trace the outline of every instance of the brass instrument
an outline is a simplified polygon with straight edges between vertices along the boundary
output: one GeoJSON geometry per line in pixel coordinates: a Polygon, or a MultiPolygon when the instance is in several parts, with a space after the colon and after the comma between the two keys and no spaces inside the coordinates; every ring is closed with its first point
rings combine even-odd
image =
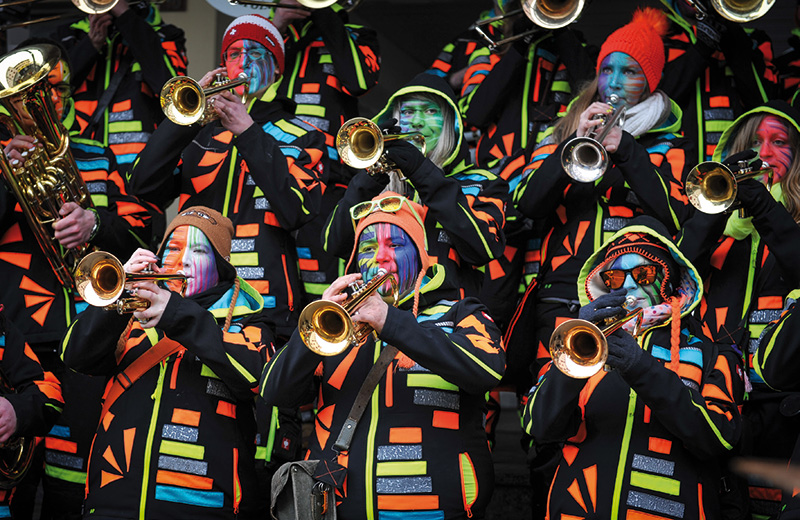
{"type": "Polygon", "coordinates": [[[476,31],[492,50],[501,45],[513,42],[532,34],[542,29],[556,29],[567,26],[579,18],[585,6],[585,0],[522,0],[520,8],[501,15],[477,21],[470,28],[476,31]],[[537,27],[531,30],[505,38],[499,41],[493,40],[483,27],[498,21],[515,16],[523,12],[537,27]]]}
{"type": "MultiPolygon", "coordinates": [[[[308,11],[325,8],[337,3],[338,0],[297,0],[301,5],[299,6],[287,4],[276,1],[242,0],[228,0],[229,4],[236,5],[283,8],[299,9],[308,11]]],[[[341,3],[347,12],[352,10],[359,4],[361,0],[347,0],[341,3]]]]}
{"type": "Polygon", "coordinates": [[[61,57],[59,49],[52,45],[42,44],[22,48],[0,58],[0,103],[12,116],[0,116],[0,122],[7,126],[12,135],[22,134],[35,137],[40,145],[28,154],[24,163],[9,160],[4,154],[0,154],[0,171],[17,199],[36,239],[61,284],[69,288],[75,287],[72,271],[81,257],[89,250],[88,244],[72,249],[63,249],[53,236],[52,224],[58,219],[61,206],[67,202],[74,202],[87,209],[92,206],[90,194],[81,176],[70,150],[68,133],[60,121],[50,96],[50,85],[46,77],[61,57]]]}
{"type": "Polygon", "coordinates": [[[356,283],[351,286],[351,294],[341,305],[327,300],[317,300],[307,305],[303,310],[299,318],[298,330],[305,345],[315,353],[325,356],[334,356],[361,342],[373,331],[372,327],[365,323],[355,324],[351,318],[353,314],[364,301],[389,280],[392,287],[392,305],[396,307],[399,297],[399,289],[393,275],[384,269],[380,269],[376,275],[367,283],[356,283]]]}
{"type": "Polygon", "coordinates": [[[205,124],[218,117],[213,105],[213,95],[232,89],[249,82],[249,78],[243,71],[235,80],[227,80],[218,76],[213,85],[207,88],[203,89],[196,80],[185,76],[176,76],[167,81],[162,88],[160,95],[160,103],[165,116],[175,124],[188,125],[198,122],[205,124]]]}
{"type": "Polygon", "coordinates": [[[354,168],[365,169],[371,174],[385,173],[392,170],[396,170],[396,166],[384,156],[384,144],[388,141],[400,139],[409,140],[425,156],[426,148],[424,136],[418,132],[391,135],[383,134],[377,124],[367,118],[357,117],[345,122],[337,133],[336,140],[336,147],[342,162],[347,165],[354,168]]]}
{"type": "MultiPolygon", "coordinates": [[[[608,346],[606,338],[632,319],[638,320],[633,333],[634,338],[638,335],[643,310],[638,308],[619,318],[611,318],[604,323],[602,329],[590,321],[579,319],[566,320],[557,327],[552,334],[549,343],[550,355],[554,365],[567,376],[577,379],[583,379],[591,377],[604,368],[608,355],[608,346]]],[[[632,296],[625,300],[629,306],[632,296]]]]}
{"type": "MultiPolygon", "coordinates": [[[[731,21],[739,23],[745,23],[753,21],[759,18],[768,12],[771,7],[775,4],[776,0],[710,0],[711,7],[721,16],[731,21]]],[[[701,2],[693,0],[686,0],[690,5],[695,8],[697,20],[703,20],[708,16],[708,12],[705,6],[701,2]]]]}
{"type": "MultiPolygon", "coordinates": [[[[22,437],[13,435],[10,439],[0,445],[0,489],[12,489],[21,481],[30,466],[34,454],[35,436],[28,436],[22,437]]],[[[8,395],[16,392],[4,370],[0,366],[0,395],[8,395]]]]}
{"type": "Polygon", "coordinates": [[[696,165],[689,173],[685,182],[685,191],[690,203],[701,212],[708,214],[716,214],[725,212],[733,208],[736,201],[738,190],[737,182],[762,175],[769,175],[769,187],[771,187],[772,175],[772,169],[768,167],[757,170],[752,170],[745,161],[739,164],[741,169],[735,174],[724,164],[712,161],[708,161],[696,165]]]}
{"type": "MultiPolygon", "coordinates": [[[[118,0],[72,0],[72,3],[83,12],[87,14],[101,14],[110,11],[118,2],[118,0]]],[[[23,27],[35,24],[57,20],[71,15],[56,15],[0,26],[0,31],[19,27],[23,27]]],[[[13,0],[13,1],[1,3],[0,7],[9,7],[18,5],[35,4],[43,0],[13,0]]]]}
{"type": "MultiPolygon", "coordinates": [[[[603,176],[609,164],[608,154],[602,144],[603,140],[614,126],[623,124],[626,110],[624,106],[619,108],[615,107],[612,114],[599,117],[604,118],[603,129],[598,136],[594,128],[586,137],[576,137],[567,142],[562,152],[561,159],[562,167],[569,177],[577,181],[587,183],[594,182],[603,176]]],[[[610,95],[609,104],[613,107],[620,101],[617,95],[610,95]]]]}
{"type": "Polygon", "coordinates": [[[120,314],[146,309],[149,305],[149,301],[132,295],[131,290],[134,283],[144,282],[175,281],[179,282],[181,295],[185,291],[186,283],[186,276],[177,274],[170,275],[147,272],[137,273],[125,273],[123,265],[114,255],[103,251],[95,251],[85,256],[79,263],[75,271],[77,290],[83,299],[90,305],[116,311],[120,314]]]}

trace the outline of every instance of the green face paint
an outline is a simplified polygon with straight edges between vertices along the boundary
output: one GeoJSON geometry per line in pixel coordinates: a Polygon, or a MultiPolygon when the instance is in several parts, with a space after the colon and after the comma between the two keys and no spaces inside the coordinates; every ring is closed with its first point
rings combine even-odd
{"type": "Polygon", "coordinates": [[[403,133],[414,132],[420,132],[424,136],[428,156],[435,147],[441,135],[444,121],[444,116],[437,104],[429,101],[419,100],[407,100],[401,102],[399,110],[400,116],[399,121],[399,125],[403,133]]]}

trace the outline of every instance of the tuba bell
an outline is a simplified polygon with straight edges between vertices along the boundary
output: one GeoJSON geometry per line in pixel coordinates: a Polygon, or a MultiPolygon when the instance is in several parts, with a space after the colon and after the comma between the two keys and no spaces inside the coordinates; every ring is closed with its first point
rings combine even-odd
{"type": "Polygon", "coordinates": [[[243,72],[234,80],[227,80],[218,76],[213,86],[204,89],[193,79],[186,76],[180,76],[174,77],[167,81],[162,88],[160,95],[160,103],[165,116],[175,124],[184,125],[190,125],[197,122],[205,124],[218,117],[213,105],[213,95],[232,89],[249,82],[249,77],[243,72]]]}
{"type": "Polygon", "coordinates": [[[738,189],[737,182],[762,175],[769,175],[769,187],[771,187],[771,168],[765,168],[754,170],[748,166],[746,162],[739,163],[739,172],[734,173],[723,163],[712,161],[706,161],[695,166],[689,173],[685,182],[685,192],[690,203],[701,212],[708,214],[716,214],[725,212],[733,208],[737,200],[738,189]]]}
{"type": "Polygon", "coordinates": [[[395,165],[384,156],[384,144],[388,141],[400,139],[408,140],[419,149],[422,154],[426,154],[426,148],[424,136],[418,132],[391,135],[383,134],[377,124],[367,118],[355,117],[345,122],[337,133],[336,140],[336,147],[342,162],[352,168],[365,169],[372,175],[383,173],[397,169],[395,165]]]}
{"type": "MultiPolygon", "coordinates": [[[[604,119],[603,129],[598,136],[594,130],[584,137],[576,137],[567,142],[562,151],[561,159],[562,167],[569,177],[577,181],[587,183],[594,182],[603,176],[609,164],[608,154],[602,144],[603,140],[614,126],[623,124],[626,110],[624,107],[615,107],[610,115],[599,116],[604,119]]],[[[609,104],[613,107],[620,99],[615,95],[610,95],[609,104]]]]}
{"type": "Polygon", "coordinates": [[[4,154],[0,154],[0,171],[20,205],[29,225],[60,283],[67,288],[75,288],[72,272],[81,257],[88,251],[88,245],[64,250],[53,236],[52,224],[58,219],[61,206],[67,202],[74,202],[87,209],[92,206],[90,194],[70,151],[68,134],[61,122],[50,98],[50,85],[47,79],[48,74],[58,61],[61,53],[54,45],[42,44],[22,48],[0,58],[0,103],[11,116],[0,116],[0,124],[6,125],[12,135],[22,134],[35,137],[40,145],[28,154],[24,164],[9,160],[4,154]]]}

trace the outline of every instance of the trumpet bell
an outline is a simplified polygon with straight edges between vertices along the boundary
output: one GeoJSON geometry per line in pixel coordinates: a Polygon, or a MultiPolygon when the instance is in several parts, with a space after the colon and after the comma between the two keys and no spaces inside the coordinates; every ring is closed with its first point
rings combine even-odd
{"type": "Polygon", "coordinates": [[[375,164],[382,154],[384,147],[382,135],[379,127],[371,120],[361,117],[357,117],[349,120],[343,124],[336,136],[336,147],[342,162],[354,168],[366,168],[375,164]]]}
{"type": "Polygon", "coordinates": [[[202,119],[205,107],[206,97],[202,89],[197,82],[187,76],[176,76],[167,81],[162,88],[160,99],[162,110],[169,120],[180,125],[190,125],[202,119]]]}
{"type": "Polygon", "coordinates": [[[581,14],[585,6],[585,0],[525,0],[522,4],[522,9],[524,13],[534,24],[547,29],[556,29],[567,26],[576,20],[581,14]]]}
{"type": "Polygon", "coordinates": [[[711,0],[712,7],[723,17],[734,22],[741,23],[745,23],[753,21],[759,18],[772,8],[777,0],[711,0]]]}
{"type": "Polygon", "coordinates": [[[346,309],[337,303],[324,300],[317,300],[306,306],[301,313],[298,325],[298,330],[303,341],[309,349],[318,354],[325,356],[335,356],[346,350],[354,341],[354,334],[355,326],[346,309]]]}
{"type": "Polygon", "coordinates": [[[72,0],[72,3],[80,10],[88,14],[101,14],[110,11],[118,2],[118,0],[72,0]]]}
{"type": "Polygon", "coordinates": [[[564,148],[562,155],[562,166],[568,176],[579,182],[590,183],[594,182],[603,176],[609,164],[609,160],[608,155],[604,147],[597,141],[589,137],[576,137],[569,141],[564,148]]]}
{"type": "Polygon", "coordinates": [[[102,251],[95,251],[85,256],[78,264],[74,273],[77,289],[82,298],[89,304],[93,306],[105,306],[117,300],[123,292],[125,275],[123,266],[117,258],[109,253],[102,251]]]}
{"type": "Polygon", "coordinates": [[[549,347],[551,358],[555,366],[562,372],[570,377],[577,379],[587,379],[603,369],[608,356],[607,341],[602,331],[595,325],[589,321],[578,319],[571,319],[565,321],[556,328],[551,336],[549,347]]]}
{"type": "Polygon", "coordinates": [[[685,182],[685,192],[690,203],[701,212],[708,214],[718,214],[727,211],[735,201],[738,191],[735,175],[721,163],[710,161],[697,164],[690,172],[685,182]]]}

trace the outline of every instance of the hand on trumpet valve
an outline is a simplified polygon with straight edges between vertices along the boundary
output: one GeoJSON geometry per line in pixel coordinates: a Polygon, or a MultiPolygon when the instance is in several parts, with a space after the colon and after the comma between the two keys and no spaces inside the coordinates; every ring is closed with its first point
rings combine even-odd
{"type": "Polygon", "coordinates": [[[414,173],[421,167],[426,157],[421,153],[419,149],[408,141],[401,139],[390,140],[385,143],[385,150],[386,158],[397,166],[407,178],[413,178],[414,173]]]}
{"type": "Polygon", "coordinates": [[[321,297],[322,300],[331,301],[335,303],[340,304],[347,299],[348,295],[345,291],[353,284],[361,282],[362,276],[360,273],[352,273],[340,277],[333,281],[329,287],[325,289],[321,297]]]}
{"type": "MultiPolygon", "coordinates": [[[[610,104],[597,101],[593,103],[580,115],[578,128],[576,134],[579,137],[598,135],[613,111],[613,108],[610,104]]],[[[601,143],[608,153],[613,153],[617,151],[622,135],[622,129],[619,125],[615,125],[607,134],[601,143]]]]}
{"type": "Polygon", "coordinates": [[[767,211],[773,207],[778,207],[780,204],[772,196],[767,187],[764,183],[757,179],[749,178],[737,182],[737,198],[746,210],[746,214],[752,216],[764,215],[767,211]]]}
{"type": "Polygon", "coordinates": [[[585,320],[594,323],[600,323],[609,318],[620,317],[626,314],[626,310],[623,306],[626,302],[626,297],[627,289],[621,288],[599,297],[586,305],[581,307],[578,315],[579,319],[585,320]]]}
{"type": "Polygon", "coordinates": [[[135,311],[132,315],[141,322],[142,327],[147,328],[157,327],[171,296],[171,291],[162,288],[153,282],[143,281],[137,282],[134,286],[137,297],[148,301],[150,304],[146,309],[135,311]]]}
{"type": "Polygon", "coordinates": [[[89,240],[96,221],[95,212],[84,208],[74,202],[66,202],[59,210],[60,218],[53,223],[54,236],[64,248],[70,249],[79,247],[87,243],[89,240]]]}
{"type": "Polygon", "coordinates": [[[214,107],[219,117],[221,124],[235,135],[240,135],[250,127],[254,122],[252,118],[247,111],[247,107],[242,102],[241,98],[229,91],[225,91],[218,94],[213,98],[215,101],[214,107]]]}
{"type": "Polygon", "coordinates": [[[736,173],[741,170],[750,168],[753,169],[760,169],[760,160],[758,160],[758,152],[752,149],[748,149],[732,155],[721,162],[730,169],[732,173],[736,173]]]}
{"type": "Polygon", "coordinates": [[[642,358],[643,351],[633,336],[622,329],[619,329],[607,337],[608,351],[607,365],[616,370],[624,377],[630,373],[631,369],[639,365],[642,358]]]}
{"type": "Polygon", "coordinates": [[[158,266],[159,258],[156,254],[149,250],[141,248],[138,248],[124,265],[123,267],[125,272],[130,274],[137,273],[146,272],[149,270],[158,274],[163,274],[164,269],[158,266]]]}
{"type": "Polygon", "coordinates": [[[384,135],[399,134],[403,133],[401,127],[397,125],[398,121],[396,118],[391,118],[383,122],[378,125],[381,131],[384,135]]]}

